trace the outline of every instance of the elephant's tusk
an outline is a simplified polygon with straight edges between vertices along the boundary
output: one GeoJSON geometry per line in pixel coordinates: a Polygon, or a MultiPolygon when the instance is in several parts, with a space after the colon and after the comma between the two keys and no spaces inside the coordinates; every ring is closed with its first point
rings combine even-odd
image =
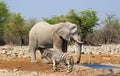
{"type": "Polygon", "coordinates": [[[81,44],[85,43],[81,41],[76,41],[77,43],[81,44]]]}

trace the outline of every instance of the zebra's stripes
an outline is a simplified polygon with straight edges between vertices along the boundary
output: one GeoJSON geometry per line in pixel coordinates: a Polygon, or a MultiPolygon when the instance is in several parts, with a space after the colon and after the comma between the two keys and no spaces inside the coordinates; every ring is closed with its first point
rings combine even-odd
{"type": "Polygon", "coordinates": [[[57,68],[57,63],[61,62],[65,62],[63,63],[68,64],[68,68],[67,72],[71,72],[74,64],[73,56],[69,54],[65,53],[57,53],[47,49],[45,51],[44,49],[44,53],[43,51],[41,58],[42,56],[42,60],[44,58],[48,58],[52,59],[53,63],[53,70],[55,71],[57,68]]]}

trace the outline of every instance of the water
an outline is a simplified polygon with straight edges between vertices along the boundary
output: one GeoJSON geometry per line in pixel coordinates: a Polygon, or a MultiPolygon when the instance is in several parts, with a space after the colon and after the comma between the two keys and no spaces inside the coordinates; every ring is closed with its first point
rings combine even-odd
{"type": "Polygon", "coordinates": [[[88,67],[95,69],[112,69],[117,68],[115,69],[120,69],[120,66],[115,66],[107,65],[95,64],[83,64],[83,66],[88,67]]]}

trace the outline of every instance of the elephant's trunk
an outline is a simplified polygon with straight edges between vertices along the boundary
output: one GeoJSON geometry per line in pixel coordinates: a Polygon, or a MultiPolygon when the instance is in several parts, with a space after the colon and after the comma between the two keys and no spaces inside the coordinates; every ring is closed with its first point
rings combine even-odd
{"type": "Polygon", "coordinates": [[[77,64],[80,63],[81,55],[82,48],[82,44],[77,42],[75,42],[75,44],[77,48],[76,52],[77,58],[77,64]]]}
{"type": "Polygon", "coordinates": [[[77,57],[77,63],[80,63],[81,55],[82,48],[82,44],[83,42],[81,40],[80,36],[76,35],[75,36],[74,34],[73,39],[75,42],[75,44],[77,48],[76,52],[75,50],[77,57]]]}

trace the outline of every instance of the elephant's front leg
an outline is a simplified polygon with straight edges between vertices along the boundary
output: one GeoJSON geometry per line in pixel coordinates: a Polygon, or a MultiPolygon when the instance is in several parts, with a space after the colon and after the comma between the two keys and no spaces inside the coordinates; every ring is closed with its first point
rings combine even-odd
{"type": "Polygon", "coordinates": [[[31,48],[31,62],[37,63],[35,62],[37,62],[36,55],[36,49],[32,48],[31,48]]]}
{"type": "Polygon", "coordinates": [[[54,33],[53,40],[53,47],[54,51],[58,51],[62,53],[63,51],[62,46],[63,48],[63,40],[57,35],[59,34],[54,33]]]}

